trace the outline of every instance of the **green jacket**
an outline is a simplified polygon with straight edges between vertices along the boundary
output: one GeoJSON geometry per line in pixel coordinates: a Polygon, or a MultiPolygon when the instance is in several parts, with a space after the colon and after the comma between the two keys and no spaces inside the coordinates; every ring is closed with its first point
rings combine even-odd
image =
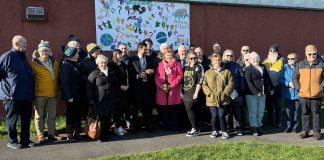
{"type": "Polygon", "coordinates": [[[206,71],[202,87],[203,91],[206,96],[206,105],[209,107],[214,107],[214,106],[218,107],[226,105],[229,105],[231,101],[229,96],[232,92],[234,88],[234,82],[233,77],[228,69],[225,69],[223,66],[219,72],[212,68],[206,71]]]}

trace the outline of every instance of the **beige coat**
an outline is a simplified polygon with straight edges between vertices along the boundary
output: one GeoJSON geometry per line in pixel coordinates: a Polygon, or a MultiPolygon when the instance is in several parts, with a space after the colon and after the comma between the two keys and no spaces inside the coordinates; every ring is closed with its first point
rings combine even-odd
{"type": "Polygon", "coordinates": [[[202,89],[203,87],[203,91],[206,96],[206,105],[209,107],[215,106],[218,107],[226,105],[229,105],[231,101],[229,96],[232,92],[234,88],[234,82],[233,77],[230,72],[230,71],[224,68],[222,68],[217,74],[216,70],[211,68],[212,69],[210,69],[206,71],[204,79],[202,89]]]}

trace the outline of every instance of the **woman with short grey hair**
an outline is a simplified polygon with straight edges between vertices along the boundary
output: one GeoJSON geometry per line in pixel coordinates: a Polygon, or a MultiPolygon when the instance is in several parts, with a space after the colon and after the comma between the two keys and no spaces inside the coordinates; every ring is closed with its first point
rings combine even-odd
{"type": "Polygon", "coordinates": [[[260,63],[260,59],[259,55],[255,52],[252,52],[249,57],[249,60],[251,64],[247,67],[245,69],[245,79],[247,84],[246,93],[246,102],[248,109],[248,114],[249,122],[251,127],[251,131],[254,136],[257,136],[264,133],[261,128],[263,125],[262,126],[262,121],[264,113],[265,105],[266,94],[273,94],[272,85],[269,75],[264,65],[260,63]]]}
{"type": "Polygon", "coordinates": [[[108,68],[107,64],[109,59],[103,55],[98,55],[96,59],[96,63],[99,67],[91,73],[88,78],[87,91],[87,95],[89,102],[91,110],[88,112],[92,112],[96,116],[98,116],[101,122],[101,131],[99,139],[101,141],[106,141],[110,126],[110,121],[115,109],[115,105],[117,81],[114,73],[112,69],[108,68]]]}

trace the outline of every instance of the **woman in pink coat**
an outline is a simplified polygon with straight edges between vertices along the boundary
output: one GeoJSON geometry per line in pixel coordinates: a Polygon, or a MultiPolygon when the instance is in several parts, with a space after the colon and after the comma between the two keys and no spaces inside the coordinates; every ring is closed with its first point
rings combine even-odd
{"type": "Polygon", "coordinates": [[[170,124],[173,131],[177,132],[177,109],[181,103],[180,92],[180,85],[183,76],[181,64],[174,59],[173,55],[173,51],[169,50],[164,52],[162,57],[163,57],[162,61],[158,65],[155,76],[155,82],[157,87],[156,98],[156,102],[159,107],[161,115],[162,121],[162,129],[167,130],[170,124]]]}

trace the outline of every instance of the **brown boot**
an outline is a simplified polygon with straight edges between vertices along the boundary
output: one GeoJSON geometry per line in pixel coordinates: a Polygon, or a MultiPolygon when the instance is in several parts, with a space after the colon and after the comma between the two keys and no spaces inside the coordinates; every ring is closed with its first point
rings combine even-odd
{"type": "Polygon", "coordinates": [[[44,143],[45,141],[45,136],[43,135],[38,135],[38,141],[36,141],[40,144],[44,143]]]}
{"type": "Polygon", "coordinates": [[[314,135],[313,136],[315,140],[320,140],[321,138],[321,136],[319,132],[315,131],[314,130],[314,135]]]}
{"type": "Polygon", "coordinates": [[[303,139],[308,137],[309,136],[307,132],[305,131],[301,131],[298,135],[299,138],[303,139]]]}

